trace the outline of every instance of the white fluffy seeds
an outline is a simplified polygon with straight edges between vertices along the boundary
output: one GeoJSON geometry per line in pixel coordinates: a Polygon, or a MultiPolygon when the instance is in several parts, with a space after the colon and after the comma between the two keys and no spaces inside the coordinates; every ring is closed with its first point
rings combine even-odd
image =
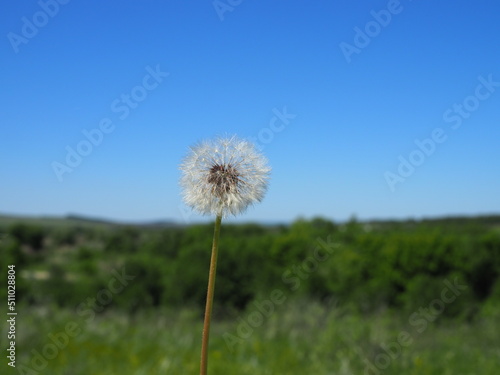
{"type": "Polygon", "coordinates": [[[186,204],[201,213],[226,216],[229,214],[236,215],[244,211],[249,205],[262,200],[266,191],[271,169],[267,164],[266,158],[256,150],[252,143],[234,137],[205,141],[191,148],[190,152],[181,165],[182,176],[180,182],[183,189],[183,197],[186,204]]]}

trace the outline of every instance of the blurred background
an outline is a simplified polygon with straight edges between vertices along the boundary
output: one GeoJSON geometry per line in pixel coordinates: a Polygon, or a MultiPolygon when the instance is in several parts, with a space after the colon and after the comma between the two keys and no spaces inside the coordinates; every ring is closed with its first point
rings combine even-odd
{"type": "MultiPolygon", "coordinates": [[[[2,363],[2,372],[69,374],[197,374],[213,217],[201,217],[183,204],[178,183],[179,165],[192,144],[218,135],[235,134],[253,141],[274,168],[265,201],[223,224],[209,370],[221,374],[397,374],[496,373],[500,365],[498,336],[500,303],[500,175],[498,170],[500,125],[499,5],[496,1],[470,2],[379,1],[362,4],[343,1],[160,1],[107,3],[42,0],[0,5],[1,68],[0,209],[0,259],[2,274],[15,264],[17,305],[16,370],[2,363]]],[[[8,324],[1,324],[1,349],[9,348],[8,324]]],[[[0,289],[1,301],[7,301],[7,287],[0,289]]]]}

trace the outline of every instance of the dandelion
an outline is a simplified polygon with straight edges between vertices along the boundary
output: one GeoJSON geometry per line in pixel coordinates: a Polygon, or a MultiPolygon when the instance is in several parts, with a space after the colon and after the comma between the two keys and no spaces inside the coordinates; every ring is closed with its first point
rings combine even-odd
{"type": "Polygon", "coordinates": [[[253,144],[235,137],[221,138],[211,141],[206,141],[191,148],[191,152],[184,161],[181,167],[183,174],[180,182],[184,192],[184,200],[187,205],[203,214],[221,215],[225,217],[229,214],[236,215],[244,211],[249,205],[262,200],[266,191],[270,169],[265,158],[257,152],[253,144]]]}
{"type": "Polygon", "coordinates": [[[180,183],[183,189],[183,197],[186,204],[202,214],[211,214],[216,216],[211,258],[203,331],[200,374],[206,375],[207,371],[209,335],[215,282],[219,236],[222,218],[230,215],[236,215],[245,211],[248,206],[262,200],[266,191],[270,173],[270,169],[264,156],[258,152],[253,144],[234,136],[203,142],[193,147],[181,166],[182,175],[180,183]]]}

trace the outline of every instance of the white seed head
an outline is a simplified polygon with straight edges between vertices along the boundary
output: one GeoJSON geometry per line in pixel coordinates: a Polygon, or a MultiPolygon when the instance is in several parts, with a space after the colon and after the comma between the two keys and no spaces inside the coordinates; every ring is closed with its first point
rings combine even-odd
{"type": "Polygon", "coordinates": [[[244,211],[249,205],[262,200],[266,191],[271,169],[267,164],[266,158],[256,150],[255,146],[251,143],[233,136],[229,138],[218,138],[214,140],[205,141],[191,148],[189,153],[182,163],[180,168],[182,172],[180,183],[183,189],[183,197],[186,204],[201,213],[226,216],[229,214],[236,215],[244,211]]]}

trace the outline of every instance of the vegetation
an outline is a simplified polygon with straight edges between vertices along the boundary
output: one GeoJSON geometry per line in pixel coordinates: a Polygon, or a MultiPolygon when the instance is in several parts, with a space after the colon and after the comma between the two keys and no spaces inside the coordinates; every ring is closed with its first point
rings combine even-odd
{"type": "MultiPolygon", "coordinates": [[[[289,225],[262,226],[257,224],[223,225],[221,238],[210,352],[209,371],[218,374],[382,374],[494,374],[500,363],[498,330],[500,326],[500,217],[487,217],[395,222],[358,222],[354,220],[340,224],[323,219],[297,220],[289,225]]],[[[197,374],[202,319],[213,225],[176,226],[172,225],[128,226],[72,219],[68,222],[0,219],[0,265],[5,275],[9,264],[16,264],[16,292],[18,311],[17,364],[29,367],[33,373],[68,374],[124,374],[197,374]],[[49,360],[42,350],[53,341],[60,344],[57,355],[49,360]],[[47,362],[42,372],[33,367],[34,349],[47,362]],[[74,329],[65,332],[69,321],[75,323],[74,329]]],[[[5,301],[7,290],[0,289],[0,300],[5,301]]],[[[6,348],[6,333],[2,332],[2,349],[6,348]]]]}

